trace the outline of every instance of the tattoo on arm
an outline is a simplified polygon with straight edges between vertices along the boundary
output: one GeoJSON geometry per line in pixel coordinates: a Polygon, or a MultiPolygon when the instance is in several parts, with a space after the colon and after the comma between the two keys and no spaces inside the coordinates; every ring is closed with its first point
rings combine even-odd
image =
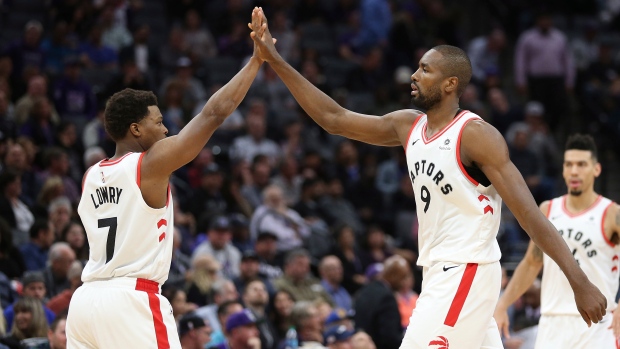
{"type": "Polygon", "coordinates": [[[534,258],[538,261],[542,261],[543,259],[543,253],[541,249],[537,246],[535,245],[532,250],[534,258]]]}

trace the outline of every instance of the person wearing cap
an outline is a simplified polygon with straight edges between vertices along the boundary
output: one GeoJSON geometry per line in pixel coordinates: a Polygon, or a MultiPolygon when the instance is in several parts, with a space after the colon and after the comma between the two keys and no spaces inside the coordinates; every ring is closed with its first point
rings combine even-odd
{"type": "Polygon", "coordinates": [[[263,230],[258,232],[254,246],[254,249],[259,259],[259,276],[272,280],[281,277],[283,273],[281,266],[281,255],[278,254],[277,247],[278,236],[274,233],[268,230],[263,230]]]}
{"type": "Polygon", "coordinates": [[[247,284],[242,294],[242,300],[245,306],[250,310],[257,320],[257,324],[260,334],[261,345],[263,349],[276,349],[279,341],[278,335],[272,323],[266,315],[266,309],[269,304],[270,297],[266,286],[262,280],[258,279],[254,279],[247,284]]]}
{"type": "Polygon", "coordinates": [[[241,260],[241,254],[238,249],[233,246],[231,242],[232,237],[230,227],[230,220],[225,216],[217,216],[212,219],[207,234],[208,240],[201,243],[194,251],[192,255],[192,261],[198,256],[207,254],[213,256],[222,266],[222,272],[225,277],[229,279],[233,279],[239,275],[240,264],[241,260]]]}
{"type": "Polygon", "coordinates": [[[354,327],[353,320],[355,315],[355,311],[353,309],[347,310],[340,308],[336,308],[328,315],[324,322],[324,327],[327,329],[334,327],[341,326],[343,325],[352,330],[354,327]]]}
{"type": "Polygon", "coordinates": [[[184,208],[186,211],[191,213],[197,221],[201,221],[207,215],[215,215],[213,214],[226,212],[228,206],[222,191],[223,183],[224,178],[220,167],[217,163],[212,162],[202,168],[202,173],[200,179],[200,186],[192,190],[192,193],[184,208]]]}
{"type": "Polygon", "coordinates": [[[379,349],[399,349],[403,336],[403,329],[401,325],[401,318],[397,302],[394,293],[399,287],[401,282],[411,271],[408,262],[401,256],[395,255],[385,260],[383,272],[378,274],[377,279],[369,283],[361,289],[356,296],[355,303],[355,323],[356,329],[360,329],[366,331],[371,337],[379,349]]]}
{"type": "Polygon", "coordinates": [[[330,349],[352,349],[352,345],[351,340],[355,332],[344,325],[329,327],[324,333],[324,344],[330,349]]]}
{"type": "MultiPolygon", "coordinates": [[[[45,280],[42,272],[38,271],[31,271],[25,273],[22,279],[22,290],[20,299],[24,297],[31,297],[40,301],[41,301],[48,325],[52,323],[56,316],[53,311],[46,307],[43,303],[46,297],[46,291],[45,280]]],[[[4,315],[7,326],[7,333],[11,331],[15,314],[14,310],[15,303],[7,307],[4,311],[4,315]]]]}
{"type": "Polygon", "coordinates": [[[249,230],[249,220],[244,214],[240,213],[234,213],[230,215],[230,219],[232,235],[232,241],[233,245],[241,252],[250,251],[254,251],[254,241],[252,241],[249,230]]]}
{"type": "Polygon", "coordinates": [[[275,292],[273,285],[269,280],[269,279],[259,275],[260,260],[255,251],[249,250],[243,253],[240,265],[240,275],[233,280],[234,283],[239,293],[243,293],[246,286],[254,280],[259,280],[263,282],[267,290],[269,295],[273,295],[275,292]]]}
{"type": "Polygon", "coordinates": [[[182,349],[204,349],[206,344],[210,341],[211,329],[203,318],[190,313],[180,319],[179,324],[179,333],[182,349]]]}
{"type": "Polygon", "coordinates": [[[246,309],[231,315],[226,322],[227,343],[217,346],[217,349],[261,349],[261,343],[257,326],[257,320],[250,310],[246,309]]]}

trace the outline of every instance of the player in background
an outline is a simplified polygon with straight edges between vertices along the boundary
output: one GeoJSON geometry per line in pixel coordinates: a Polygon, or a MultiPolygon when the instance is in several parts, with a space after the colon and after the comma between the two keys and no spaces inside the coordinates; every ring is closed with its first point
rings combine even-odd
{"type": "Polygon", "coordinates": [[[90,247],[90,256],[82,275],[83,284],[72,297],[67,323],[68,348],[181,348],[170,304],[160,293],[161,286],[167,279],[170,267],[173,245],[173,210],[169,184],[169,179],[172,173],[196,157],[216,129],[237,107],[243,99],[263,62],[255,52],[246,66],[208,100],[200,113],[189,122],[176,136],[166,137],[167,132],[155,95],[151,92],[126,89],[112,96],[106,106],[104,121],[106,131],[116,143],[116,155],[93,166],[84,175],[82,196],[78,210],[86,231],[90,247]]]}
{"type": "Polygon", "coordinates": [[[565,148],[563,168],[563,176],[569,192],[565,195],[542,203],[540,209],[557,229],[560,235],[568,245],[579,265],[589,278],[603,293],[607,300],[607,314],[599,324],[588,327],[579,319],[580,314],[573,301],[574,295],[567,278],[562,274],[557,264],[531,241],[523,259],[517,267],[497,305],[494,316],[502,333],[509,338],[509,321],[507,313],[508,307],[527,291],[542,269],[543,271],[541,290],[541,316],[537,333],[536,348],[543,349],[566,348],[578,349],[601,348],[616,348],[616,338],[620,336],[620,311],[616,311],[615,297],[619,286],[619,253],[618,244],[620,240],[620,206],[596,193],[594,189],[594,182],[601,172],[595,142],[591,136],[577,134],[569,137],[565,148]]]}
{"type": "Polygon", "coordinates": [[[263,60],[269,63],[307,114],[329,133],[380,146],[401,146],[405,148],[409,171],[416,197],[418,219],[420,223],[418,264],[424,267],[424,279],[421,293],[401,345],[403,349],[436,347],[463,348],[502,348],[500,336],[492,316],[499,296],[501,275],[500,253],[496,238],[502,198],[534,241],[559,264],[574,290],[577,307],[586,323],[599,322],[605,314],[606,298],[588,279],[553,226],[539,210],[522,177],[509,158],[506,144],[501,134],[478,116],[459,108],[459,98],[471,78],[471,62],[460,48],[444,45],[429,50],[420,60],[418,69],[412,76],[413,104],[426,110],[426,114],[413,110],[401,110],[382,116],[363,115],[344,109],[304,78],[277,53],[267,26],[267,21],[260,8],[261,18],[253,18],[251,35],[263,60]]]}

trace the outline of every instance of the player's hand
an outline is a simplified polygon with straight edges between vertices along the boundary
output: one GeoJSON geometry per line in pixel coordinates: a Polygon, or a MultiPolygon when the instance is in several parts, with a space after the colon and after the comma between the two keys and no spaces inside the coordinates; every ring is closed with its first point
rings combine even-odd
{"type": "Polygon", "coordinates": [[[613,311],[613,315],[611,325],[607,328],[613,330],[614,336],[618,339],[620,339],[620,306],[613,311]]]}
{"type": "Polygon", "coordinates": [[[605,297],[596,286],[595,286],[589,281],[586,282],[573,289],[574,291],[577,308],[583,319],[588,325],[590,327],[592,323],[597,323],[601,321],[606,312],[607,302],[605,297]]]}
{"type": "Polygon", "coordinates": [[[509,317],[506,309],[502,308],[498,305],[496,308],[493,316],[496,322],[501,335],[502,335],[506,338],[510,338],[509,324],[509,317]]]}
{"type": "Polygon", "coordinates": [[[254,56],[256,56],[262,60],[268,62],[272,62],[281,58],[275,47],[276,39],[272,38],[268,28],[267,20],[261,7],[253,9],[252,17],[252,21],[249,25],[252,30],[250,35],[254,42],[254,56]]]}

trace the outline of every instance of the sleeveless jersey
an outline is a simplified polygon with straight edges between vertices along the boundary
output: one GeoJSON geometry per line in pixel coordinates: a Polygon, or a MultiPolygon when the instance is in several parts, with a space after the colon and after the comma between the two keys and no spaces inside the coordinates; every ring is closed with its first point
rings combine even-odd
{"type": "Polygon", "coordinates": [[[82,196],[78,208],[78,212],[85,228],[90,249],[89,259],[82,273],[83,282],[120,277],[142,278],[157,282],[161,285],[167,280],[170,267],[173,247],[173,208],[169,190],[166,207],[154,209],[147,205],[142,196],[139,185],[140,181],[140,169],[143,153],[129,153],[114,161],[104,160],[94,165],[87,173],[84,180],[82,196]]]}
{"type": "Polygon", "coordinates": [[[462,131],[467,123],[472,120],[482,120],[478,115],[465,110],[457,114],[453,121],[429,139],[426,135],[427,123],[427,115],[421,115],[412,126],[405,151],[409,173],[414,189],[419,224],[418,237],[419,253],[418,264],[428,267],[437,262],[472,263],[484,264],[499,261],[501,254],[496,238],[500,223],[501,209],[501,198],[492,185],[486,187],[479,183],[467,173],[460,159],[460,144],[462,131]]]}
{"type": "MultiPolygon", "coordinates": [[[[612,203],[609,199],[600,196],[590,208],[578,214],[570,214],[566,208],[566,195],[552,200],[547,215],[567,244],[581,268],[593,284],[598,287],[607,299],[607,311],[614,310],[616,306],[615,297],[619,287],[618,262],[618,249],[606,237],[603,230],[603,224],[607,210],[612,203]]],[[[574,294],[566,277],[556,263],[545,254],[543,258],[543,274],[541,286],[541,314],[552,315],[580,315],[575,304],[574,294]]]]}

